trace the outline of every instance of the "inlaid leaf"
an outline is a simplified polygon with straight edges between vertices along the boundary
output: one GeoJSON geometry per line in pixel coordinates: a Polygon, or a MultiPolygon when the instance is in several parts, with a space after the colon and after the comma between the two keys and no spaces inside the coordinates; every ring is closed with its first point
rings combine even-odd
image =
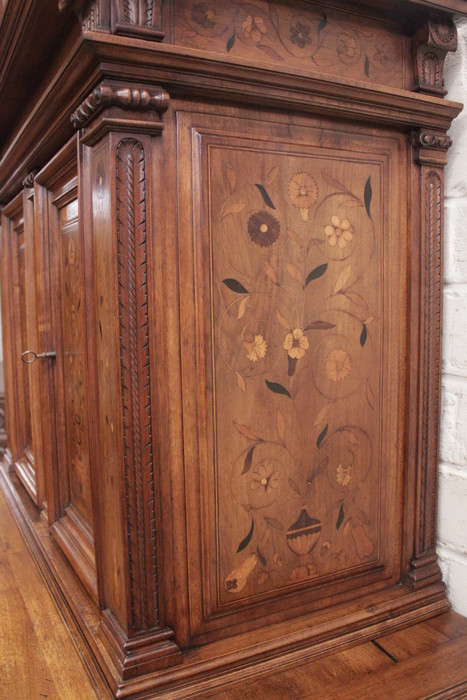
{"type": "Polygon", "coordinates": [[[339,530],[343,522],[345,516],[344,509],[344,504],[342,503],[339,509],[339,511],[336,524],[336,530],[339,530]]]}
{"type": "Polygon", "coordinates": [[[367,326],[375,320],[375,318],[374,316],[370,316],[363,322],[365,326],[367,326]]]}
{"type": "Polygon", "coordinates": [[[309,324],[303,329],[304,331],[311,330],[328,330],[332,329],[336,327],[335,324],[319,320],[309,324]]]}
{"type": "Polygon", "coordinates": [[[294,376],[298,359],[296,358],[292,358],[288,355],[288,376],[290,377],[294,376]]]}
{"type": "Polygon", "coordinates": [[[293,329],[292,328],[292,327],[288,320],[277,310],[276,312],[277,318],[280,324],[285,328],[289,330],[293,329]]]}
{"type": "Polygon", "coordinates": [[[290,276],[297,281],[303,286],[304,286],[304,281],[303,276],[299,269],[294,265],[291,263],[286,263],[285,267],[290,276]]]}
{"type": "Polygon", "coordinates": [[[360,337],[360,344],[363,348],[367,340],[367,329],[365,324],[363,324],[362,331],[360,337]]]}
{"type": "Polygon", "coordinates": [[[352,430],[348,429],[343,429],[341,432],[347,440],[350,443],[354,445],[358,445],[361,443],[360,442],[358,438],[352,430]]]}
{"type": "Polygon", "coordinates": [[[297,484],[289,477],[288,480],[289,485],[294,492],[301,498],[301,495],[300,490],[297,484]]]}
{"type": "Polygon", "coordinates": [[[327,19],[327,15],[324,13],[322,13],[322,18],[319,23],[318,26],[317,30],[319,34],[326,26],[328,21],[327,19]]]}
{"type": "Polygon", "coordinates": [[[236,37],[236,32],[234,31],[230,38],[228,40],[226,46],[227,52],[230,52],[234,45],[236,37]]]}
{"type": "Polygon", "coordinates": [[[253,535],[254,529],[254,519],[252,519],[251,527],[248,533],[245,538],[241,541],[237,549],[237,553],[241,552],[241,551],[247,547],[251,540],[253,535]]]}
{"type": "Polygon", "coordinates": [[[223,282],[230,290],[240,294],[248,294],[248,290],[238,281],[235,279],[231,278],[227,278],[223,280],[223,282]]]}
{"type": "Polygon", "coordinates": [[[270,528],[266,528],[262,539],[261,542],[262,545],[265,546],[267,545],[269,541],[271,536],[271,532],[270,528]]]}
{"type": "Polygon", "coordinates": [[[306,278],[305,285],[306,286],[312,281],[317,279],[324,275],[328,267],[327,263],[319,265],[315,268],[308,274],[306,278]]]}
{"type": "Polygon", "coordinates": [[[236,371],[235,373],[236,375],[238,387],[244,392],[246,391],[246,387],[244,379],[240,372],[236,371]]]}
{"type": "Polygon", "coordinates": [[[269,261],[265,260],[264,261],[264,268],[266,276],[268,277],[273,284],[277,284],[277,277],[275,272],[269,261]]]}
{"type": "Polygon", "coordinates": [[[233,423],[235,427],[238,431],[241,434],[251,440],[255,440],[256,441],[261,439],[247,426],[242,424],[240,424],[236,423],[238,422],[233,421],[233,423]]]}
{"type": "Polygon", "coordinates": [[[280,439],[283,444],[285,440],[285,420],[283,415],[280,409],[278,409],[276,418],[277,420],[277,428],[280,439]]]}
{"type": "Polygon", "coordinates": [[[257,549],[257,555],[259,560],[263,567],[264,565],[264,568],[267,564],[266,560],[263,554],[259,548],[258,546],[257,549]]]}
{"type": "Polygon", "coordinates": [[[282,524],[277,519],[268,517],[265,517],[266,522],[272,527],[276,528],[277,529],[282,530],[284,529],[282,524]]]}
{"type": "Polygon", "coordinates": [[[326,456],[319,464],[312,469],[308,476],[307,483],[309,487],[315,478],[321,474],[326,468],[330,459],[326,456]]]}
{"type": "Polygon", "coordinates": [[[263,185],[256,183],[255,187],[256,186],[261,194],[262,197],[265,203],[269,208],[274,209],[275,209],[275,207],[267,191],[263,185]]]}
{"type": "Polygon", "coordinates": [[[237,180],[236,174],[235,172],[231,166],[227,166],[226,169],[226,175],[232,191],[236,190],[237,180]]]}
{"type": "Polygon", "coordinates": [[[239,213],[244,209],[246,205],[242,203],[239,203],[241,202],[230,205],[224,210],[221,218],[223,219],[227,216],[231,214],[234,214],[239,213]]]}
{"type": "Polygon", "coordinates": [[[315,426],[319,425],[320,423],[324,422],[329,414],[331,408],[331,404],[325,404],[319,412],[316,417],[313,424],[315,426]]]}
{"type": "Polygon", "coordinates": [[[326,425],[323,429],[319,435],[317,439],[317,448],[319,449],[321,446],[327,434],[328,430],[328,424],[326,424],[326,425]]]}
{"type": "Polygon", "coordinates": [[[375,407],[375,398],[371,385],[369,377],[368,376],[366,383],[366,392],[367,400],[369,405],[373,410],[375,407]]]}
{"type": "Polygon", "coordinates": [[[364,71],[366,76],[369,77],[370,64],[368,56],[365,57],[364,71]]]}
{"type": "Polygon", "coordinates": [[[307,247],[307,251],[311,250],[309,249],[311,248],[320,245],[322,245],[324,241],[322,239],[318,238],[311,238],[308,243],[307,247]]]}
{"type": "Polygon", "coordinates": [[[363,308],[368,309],[368,305],[365,299],[358,294],[352,291],[345,291],[344,296],[357,305],[363,308]]]}
{"type": "Polygon", "coordinates": [[[264,45],[260,44],[256,44],[256,48],[261,50],[265,53],[272,59],[275,61],[283,61],[284,59],[271,47],[264,45]]]}
{"type": "Polygon", "coordinates": [[[276,179],[279,171],[279,165],[278,167],[277,165],[272,167],[265,179],[265,185],[268,186],[272,185],[276,179]]]}
{"type": "Polygon", "coordinates": [[[291,395],[287,389],[282,385],[278,383],[269,381],[266,378],[265,382],[267,387],[271,392],[284,395],[290,398],[291,398],[291,395]]]}
{"type": "Polygon", "coordinates": [[[364,192],[364,199],[365,207],[368,215],[371,219],[370,207],[371,207],[372,196],[371,175],[367,180],[365,185],[364,192]]]}
{"type": "Polygon", "coordinates": [[[238,310],[237,316],[237,320],[240,320],[244,316],[246,308],[247,303],[250,297],[246,295],[241,301],[238,310]]]}
{"type": "Polygon", "coordinates": [[[334,295],[340,292],[345,286],[348,282],[350,276],[351,270],[351,265],[349,264],[342,270],[337,279],[333,293],[334,295]]]}
{"type": "Polygon", "coordinates": [[[301,248],[303,249],[305,244],[304,243],[303,239],[295,232],[293,230],[287,229],[287,234],[292,241],[301,248]]]}
{"type": "Polygon", "coordinates": [[[253,456],[256,445],[253,445],[248,451],[245,457],[244,464],[242,472],[242,475],[246,474],[251,468],[253,460],[253,456]]]}
{"type": "Polygon", "coordinates": [[[339,191],[348,193],[349,191],[347,187],[344,184],[327,173],[321,170],[321,174],[326,183],[339,190],[339,191]]]}

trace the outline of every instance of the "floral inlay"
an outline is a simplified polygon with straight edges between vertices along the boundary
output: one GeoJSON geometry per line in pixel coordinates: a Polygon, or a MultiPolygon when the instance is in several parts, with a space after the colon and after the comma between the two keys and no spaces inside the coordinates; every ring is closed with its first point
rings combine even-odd
{"type": "Polygon", "coordinates": [[[247,351],[247,358],[252,362],[257,362],[265,357],[267,350],[267,343],[263,336],[259,334],[255,334],[253,342],[243,341],[243,345],[247,351]]]}
{"type": "Polygon", "coordinates": [[[265,494],[270,494],[278,485],[279,472],[275,470],[272,464],[268,462],[263,462],[258,465],[256,469],[252,474],[252,480],[250,484],[250,490],[264,489],[265,494]]]}
{"type": "Polygon", "coordinates": [[[340,220],[335,214],[331,219],[331,225],[327,225],[325,228],[325,233],[328,237],[328,242],[330,246],[334,246],[337,244],[339,248],[344,248],[347,244],[347,243],[353,239],[353,228],[350,222],[346,219],[340,220]]]}
{"type": "Polygon", "coordinates": [[[353,465],[349,465],[346,467],[341,464],[339,464],[336,471],[336,479],[339,484],[344,487],[348,485],[352,479],[352,475],[353,465]]]}
{"type": "Polygon", "coordinates": [[[312,45],[312,40],[310,36],[310,32],[311,28],[310,25],[306,25],[298,22],[290,27],[290,37],[291,41],[299,46],[299,48],[304,48],[308,45],[312,45]]]}
{"type": "Polygon", "coordinates": [[[214,27],[216,23],[213,20],[215,13],[213,9],[209,7],[206,3],[203,2],[193,5],[192,12],[192,18],[195,23],[202,27],[206,29],[210,29],[214,27]]]}
{"type": "Polygon", "coordinates": [[[263,35],[267,33],[267,28],[263,19],[261,16],[254,16],[248,15],[245,21],[242,25],[242,28],[246,37],[252,41],[257,44],[261,42],[263,35]]]}
{"type": "Polygon", "coordinates": [[[353,61],[358,58],[360,54],[360,50],[356,40],[348,33],[343,32],[338,35],[337,44],[337,53],[340,59],[345,62],[349,62],[353,61]]]}
{"type": "Polygon", "coordinates": [[[349,355],[345,350],[339,349],[335,349],[327,356],[325,367],[325,371],[328,378],[332,381],[337,383],[347,377],[351,370],[351,359],[349,355]]]}
{"type": "Polygon", "coordinates": [[[304,335],[304,331],[300,328],[296,328],[291,332],[286,335],[283,345],[284,349],[288,351],[288,356],[294,359],[298,359],[303,358],[307,349],[309,348],[309,343],[308,338],[304,335]]]}
{"type": "Polygon", "coordinates": [[[376,50],[374,54],[374,59],[380,63],[382,67],[386,67],[394,61],[393,49],[387,41],[381,39],[376,45],[376,50]]]}
{"type": "Polygon", "coordinates": [[[280,224],[278,220],[268,212],[264,211],[260,211],[251,215],[248,221],[248,233],[252,242],[261,247],[269,247],[276,241],[279,236],[280,230],[280,224]]]}
{"type": "Polygon", "coordinates": [[[301,218],[305,223],[308,218],[308,212],[310,208],[316,201],[318,197],[318,187],[313,177],[307,172],[298,172],[293,175],[289,182],[288,189],[290,198],[294,206],[300,209],[301,218]]]}

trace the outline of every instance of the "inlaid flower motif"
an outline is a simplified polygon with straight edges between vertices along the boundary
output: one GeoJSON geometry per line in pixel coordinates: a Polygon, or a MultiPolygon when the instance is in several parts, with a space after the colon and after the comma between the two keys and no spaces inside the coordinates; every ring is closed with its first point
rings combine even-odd
{"type": "Polygon", "coordinates": [[[264,492],[269,495],[279,484],[279,473],[270,462],[264,461],[258,465],[256,469],[252,474],[252,480],[250,483],[250,489],[253,490],[264,489],[264,492]]]}
{"type": "Polygon", "coordinates": [[[272,246],[279,236],[280,230],[280,224],[278,220],[268,212],[264,211],[260,211],[251,215],[248,221],[248,233],[252,242],[261,247],[267,247],[272,246]]]}
{"type": "Polygon", "coordinates": [[[352,63],[359,58],[361,51],[355,38],[345,32],[343,32],[338,35],[336,51],[339,57],[344,63],[352,63]]]}
{"type": "Polygon", "coordinates": [[[337,383],[347,377],[351,370],[351,359],[349,355],[345,350],[339,349],[333,349],[326,359],[325,370],[327,377],[332,381],[337,383]]]}
{"type": "Polygon", "coordinates": [[[328,238],[328,242],[330,246],[334,246],[338,245],[339,248],[344,248],[347,244],[347,243],[353,239],[353,227],[347,219],[340,220],[336,215],[332,216],[330,225],[325,226],[325,233],[328,238]]]}
{"type": "Polygon", "coordinates": [[[360,559],[365,559],[371,556],[374,548],[374,543],[368,535],[363,525],[359,524],[352,527],[352,536],[357,554],[360,559]]]}
{"type": "Polygon", "coordinates": [[[309,343],[308,338],[304,335],[304,331],[300,328],[296,328],[291,332],[286,335],[283,345],[284,349],[288,351],[288,356],[294,359],[302,359],[306,351],[309,347],[309,343]]]}
{"type": "Polygon", "coordinates": [[[295,207],[300,209],[301,218],[304,222],[307,221],[309,208],[315,203],[318,197],[318,187],[313,177],[307,172],[296,172],[289,181],[288,190],[290,199],[295,207]]]}
{"type": "Polygon", "coordinates": [[[215,16],[215,12],[207,3],[201,2],[193,5],[192,12],[192,19],[195,23],[206,29],[214,28],[216,22],[212,21],[215,16]]]}
{"type": "Polygon", "coordinates": [[[382,67],[385,67],[394,62],[394,55],[392,46],[384,39],[380,39],[377,43],[375,48],[374,59],[381,64],[382,67]]]}
{"type": "Polygon", "coordinates": [[[341,464],[339,464],[336,471],[336,479],[339,484],[344,487],[348,485],[352,479],[352,475],[353,465],[349,465],[346,467],[341,464]]]}
{"type": "Polygon", "coordinates": [[[247,358],[252,362],[257,362],[264,358],[266,354],[268,345],[266,341],[261,334],[255,334],[253,342],[243,341],[243,345],[247,352],[247,358]]]}
{"type": "Polygon", "coordinates": [[[263,19],[261,16],[254,16],[248,15],[245,21],[242,25],[242,28],[246,37],[252,41],[257,44],[261,42],[263,35],[267,33],[267,28],[263,19]]]}
{"type": "Polygon", "coordinates": [[[292,42],[296,44],[302,49],[308,45],[312,45],[312,39],[310,35],[311,26],[298,22],[294,25],[291,25],[290,30],[290,38],[292,42]]]}

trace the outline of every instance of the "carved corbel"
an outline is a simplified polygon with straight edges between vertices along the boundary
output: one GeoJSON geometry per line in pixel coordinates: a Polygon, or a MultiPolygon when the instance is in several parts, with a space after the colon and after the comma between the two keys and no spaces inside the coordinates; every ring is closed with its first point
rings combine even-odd
{"type": "Polygon", "coordinates": [[[447,53],[457,51],[457,32],[456,27],[452,19],[446,16],[432,15],[427,22],[414,36],[412,40],[415,74],[416,80],[414,90],[438,96],[444,96],[447,92],[444,87],[443,76],[444,63],[447,53]]]}
{"type": "Polygon", "coordinates": [[[76,130],[86,127],[85,136],[87,143],[90,138],[115,128],[122,131],[130,131],[135,130],[139,133],[154,133],[163,129],[163,125],[160,120],[161,116],[168,108],[170,99],[168,93],[160,87],[145,88],[133,86],[125,86],[104,81],[85,99],[71,117],[71,121],[76,130]]]}
{"type": "Polygon", "coordinates": [[[412,133],[412,144],[417,150],[416,160],[420,165],[445,166],[447,162],[447,152],[452,145],[452,139],[444,132],[421,129],[412,133]]]}

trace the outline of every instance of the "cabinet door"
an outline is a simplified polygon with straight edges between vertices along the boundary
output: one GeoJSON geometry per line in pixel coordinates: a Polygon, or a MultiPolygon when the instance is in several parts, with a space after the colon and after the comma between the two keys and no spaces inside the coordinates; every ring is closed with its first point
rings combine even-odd
{"type": "MultiPolygon", "coordinates": [[[[31,209],[33,205],[30,199],[21,193],[3,211],[3,240],[2,261],[4,276],[2,288],[5,299],[3,310],[6,317],[4,321],[5,339],[5,362],[7,395],[12,397],[7,408],[9,440],[13,465],[20,480],[36,504],[43,505],[44,491],[40,455],[40,409],[37,367],[22,361],[23,354],[28,350],[37,350],[36,285],[34,219],[31,209]]],[[[30,354],[23,359],[31,359],[30,354]]]]}
{"type": "Polygon", "coordinates": [[[41,207],[44,213],[44,232],[48,241],[49,289],[49,350],[56,351],[56,359],[50,363],[53,390],[45,420],[49,428],[49,443],[55,446],[50,474],[49,521],[55,538],[91,593],[96,596],[96,581],[89,440],[89,425],[87,403],[86,347],[84,313],[84,280],[83,259],[80,230],[75,143],[71,143],[38,176],[41,207]]]}
{"type": "Polygon", "coordinates": [[[235,119],[184,113],[178,115],[180,272],[188,567],[191,636],[206,639],[263,624],[266,615],[273,621],[327,607],[391,588],[400,578],[402,515],[401,497],[403,460],[401,401],[404,395],[403,364],[406,330],[404,308],[406,257],[403,206],[405,148],[397,135],[319,121],[270,117],[235,119]]]}

